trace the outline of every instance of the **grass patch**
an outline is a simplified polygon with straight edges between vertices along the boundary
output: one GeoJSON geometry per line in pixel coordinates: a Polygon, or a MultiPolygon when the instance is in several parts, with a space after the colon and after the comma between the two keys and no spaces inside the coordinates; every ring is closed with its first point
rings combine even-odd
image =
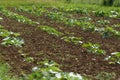
{"type": "MultiPolygon", "coordinates": [[[[8,7],[13,6],[17,6],[24,5],[22,6],[26,5],[24,6],[28,5],[26,6],[37,5],[42,5],[50,7],[55,7],[53,6],[58,7],[62,7],[62,6],[70,8],[72,7],[73,8],[81,7],[80,8],[84,6],[86,9],[86,7],[90,9],[93,9],[94,7],[94,10],[99,10],[97,9],[105,10],[109,10],[113,9],[111,10],[119,9],[119,7],[117,8],[112,6],[112,7],[103,6],[95,4],[94,5],[92,4],[93,5],[89,4],[89,0],[85,0],[85,3],[82,3],[81,0],[77,0],[75,1],[71,0],[73,1],[70,3],[66,3],[65,0],[58,0],[60,1],[54,0],[45,0],[47,1],[43,0],[16,0],[18,1],[14,0],[1,0],[0,3],[1,6],[10,6],[8,7]]],[[[90,1],[92,2],[90,3],[94,3],[97,1],[95,0],[96,1],[90,0],[90,1]]],[[[101,0],[98,2],[101,3],[101,0]]]]}
{"type": "Polygon", "coordinates": [[[59,1],[53,0],[45,0],[47,1],[43,0],[1,0],[0,3],[1,6],[13,6],[26,5],[31,6],[29,5],[37,4],[35,5],[39,4],[43,4],[44,6],[44,4],[51,5],[49,6],[60,4],[59,1]],[[57,3],[58,4],[56,4],[56,3],[57,3]]]}
{"type": "MultiPolygon", "coordinates": [[[[10,75],[9,71],[10,71],[10,66],[7,64],[3,62],[0,62],[0,80],[18,80],[17,78],[13,77],[10,75]]],[[[21,80],[19,79],[19,80],[21,80]]]]}

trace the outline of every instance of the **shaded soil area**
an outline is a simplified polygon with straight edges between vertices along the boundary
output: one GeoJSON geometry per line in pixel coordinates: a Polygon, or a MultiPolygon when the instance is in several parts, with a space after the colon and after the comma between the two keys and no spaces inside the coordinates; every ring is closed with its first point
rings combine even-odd
{"type": "MultiPolygon", "coordinates": [[[[10,19],[6,17],[1,14],[0,15],[1,16],[3,17],[3,21],[0,22],[0,26],[1,25],[5,27],[5,29],[15,32],[19,32],[21,34],[20,38],[21,36],[25,41],[25,45],[21,48],[9,47],[5,47],[0,45],[0,51],[2,54],[4,60],[10,64],[13,68],[11,71],[18,75],[21,75],[22,72],[30,73],[33,67],[37,65],[37,62],[39,62],[47,59],[52,60],[53,60],[61,65],[61,69],[68,72],[72,72],[70,71],[76,72],[82,74],[93,75],[97,74],[102,71],[109,72],[115,72],[117,75],[117,77],[120,77],[120,65],[111,65],[106,61],[104,61],[105,56],[99,56],[89,53],[83,48],[79,45],[75,45],[71,43],[67,43],[60,39],[60,37],[57,37],[53,35],[50,35],[43,31],[42,31],[35,27],[37,26],[44,25],[48,25],[56,28],[60,31],[65,33],[65,31],[71,32],[75,33],[74,36],[81,36],[84,38],[84,42],[88,42],[99,43],[102,45],[102,49],[106,50],[107,52],[108,53],[116,51],[120,51],[120,42],[118,39],[114,38],[103,39],[99,34],[92,33],[90,32],[86,32],[82,30],[75,27],[74,28],[70,27],[65,27],[65,25],[63,24],[58,23],[48,18],[43,16],[39,17],[32,15],[24,13],[19,13],[26,16],[31,19],[35,21],[39,21],[40,23],[40,25],[33,26],[21,23],[19,23],[16,21],[12,19],[10,19]],[[33,57],[35,61],[31,62],[24,61],[24,57],[20,54],[25,54],[29,57],[33,57]]],[[[71,36],[73,34],[66,34],[71,36]]],[[[0,41],[1,43],[1,38],[0,41]]]]}

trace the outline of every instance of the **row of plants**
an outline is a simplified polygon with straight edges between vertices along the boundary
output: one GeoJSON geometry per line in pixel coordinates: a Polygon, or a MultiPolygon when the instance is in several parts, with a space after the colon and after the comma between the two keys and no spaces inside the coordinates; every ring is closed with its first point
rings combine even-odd
{"type": "MultiPolygon", "coordinates": [[[[46,80],[63,80],[61,79],[70,80],[89,80],[83,76],[82,76],[79,74],[71,72],[67,73],[69,72],[64,72],[59,69],[58,64],[54,63],[56,62],[50,61],[45,61],[43,62],[37,63],[41,65],[37,66],[36,66],[32,68],[32,71],[34,71],[30,74],[23,74],[23,76],[18,79],[17,80],[34,80],[32,79],[39,80],[39,79],[46,80]]],[[[101,52],[104,53],[104,51],[98,48],[101,46],[97,44],[88,43],[81,45],[89,51],[87,52],[98,53],[100,54],[101,52]]],[[[115,52],[110,54],[113,54],[105,59],[108,60],[110,60],[109,64],[116,64],[116,63],[120,64],[120,52],[115,52]]],[[[82,39],[80,38],[77,39],[76,37],[68,37],[68,41],[66,36],[65,38],[64,36],[65,41],[68,42],[72,42],[77,45],[78,44],[82,42],[78,41],[82,39]]],[[[15,77],[13,78],[8,76],[4,77],[4,74],[3,77],[0,79],[6,78],[4,79],[13,79],[15,80],[17,79],[15,77]]],[[[105,78],[103,77],[101,77],[101,76],[103,73],[101,73],[101,75],[100,74],[96,76],[97,79],[101,78],[105,78]]],[[[29,57],[25,58],[28,60],[26,61],[31,61],[31,58],[33,61],[33,58],[29,57]]],[[[104,73],[105,74],[103,75],[110,76],[113,74],[104,73]]]]}
{"type": "Polygon", "coordinates": [[[4,38],[2,39],[2,43],[1,44],[5,46],[9,46],[22,47],[23,43],[24,45],[24,40],[18,36],[20,36],[20,34],[19,33],[15,33],[7,30],[3,28],[5,27],[1,26],[0,27],[0,37],[4,38]]]}
{"type": "Polygon", "coordinates": [[[111,56],[106,57],[105,60],[109,61],[109,64],[120,64],[120,52],[114,52],[109,55],[111,56]]]}
{"type": "MultiPolygon", "coordinates": [[[[90,42],[86,43],[85,44],[82,40],[84,39],[81,37],[68,36],[64,36],[64,33],[62,33],[51,27],[47,26],[39,26],[38,28],[48,33],[49,34],[56,35],[54,36],[62,37],[60,38],[66,42],[71,43],[72,43],[76,45],[80,45],[84,48],[85,48],[88,53],[92,53],[98,55],[105,55],[106,53],[106,51],[101,49],[99,48],[101,48],[100,44],[95,43],[97,44],[95,44],[90,42]]],[[[117,63],[118,64],[119,63],[120,65],[120,52],[115,52],[115,54],[107,57],[106,57],[105,61],[106,60],[111,62],[109,62],[110,64],[115,63],[113,64],[117,63]]],[[[112,33],[117,35],[117,33],[113,31],[110,32],[114,32],[112,33]]],[[[107,29],[110,31],[111,29],[111,27],[107,29]]],[[[111,54],[113,54],[112,52],[111,54]]]]}
{"type": "MultiPolygon", "coordinates": [[[[87,14],[87,16],[88,17],[79,17],[81,18],[77,17],[79,19],[77,20],[84,21],[88,22],[87,21],[89,22],[90,20],[90,22],[95,24],[97,26],[106,26],[111,23],[109,22],[111,21],[107,20],[101,19],[97,21],[92,22],[93,19],[89,17],[90,15],[89,14],[91,13],[88,13],[87,13],[87,9],[88,11],[89,12],[90,9],[82,8],[80,8],[80,12],[82,14],[87,14]]],[[[106,10],[102,11],[101,10],[95,11],[97,10],[91,12],[94,13],[96,16],[101,17],[107,16],[107,14],[109,13],[109,18],[110,17],[114,17],[114,18],[118,16],[120,14],[117,12],[120,12],[120,10],[112,10],[111,8],[110,12],[107,11],[105,12],[109,12],[108,13],[105,13],[104,11],[106,10]]],[[[64,17],[63,16],[59,16],[62,14],[58,15],[58,16],[62,17],[63,18],[65,18],[61,20],[65,20],[65,19],[66,15],[70,15],[68,17],[72,16],[74,19],[74,16],[73,15],[68,13],[69,14],[65,14],[64,12],[60,12],[64,10],[61,10],[61,8],[58,8],[54,7],[51,9],[56,12],[57,14],[57,12],[62,13],[64,13],[64,17]]],[[[67,20],[66,18],[66,22],[67,21],[75,22],[74,21],[73,19],[68,20],[70,19],[67,20]]],[[[78,9],[77,7],[76,10],[78,10],[78,9]]],[[[71,7],[70,9],[72,10],[71,7]]],[[[116,25],[115,23],[114,25],[116,25]]],[[[63,9],[64,9],[64,8],[63,7],[63,9]]],[[[73,11],[74,13],[74,10],[73,11]]],[[[68,10],[68,12],[69,12],[69,11],[68,10]]],[[[75,16],[75,18],[76,18],[76,17],[75,16]]],[[[75,21],[76,21],[76,20],[75,19],[75,21]]],[[[78,12],[79,12],[79,11],[78,11],[78,12]]]]}
{"type": "MultiPolygon", "coordinates": [[[[116,36],[118,37],[120,36],[120,32],[111,27],[101,28],[99,28],[89,22],[91,19],[92,18],[87,17],[83,17],[78,20],[74,19],[70,19],[65,17],[65,14],[64,14],[60,12],[51,12],[47,13],[48,17],[51,17],[49,18],[60,21],[67,22],[65,23],[72,26],[74,25],[81,26],[83,30],[89,30],[87,31],[97,32],[101,34],[103,38],[107,38],[112,36],[116,36]]],[[[86,48],[88,52],[95,53],[99,54],[97,55],[105,54],[106,52],[104,50],[100,49],[100,45],[98,44],[88,43],[86,43],[81,46],[85,48],[86,48]]],[[[82,44],[83,42],[82,43],[81,38],[75,37],[74,36],[70,37],[65,36],[60,39],[62,39],[66,42],[73,42],[75,44],[80,44],[78,43],[82,44]]],[[[59,32],[54,29],[50,28],[52,27],[45,26],[40,27],[42,28],[38,27],[41,29],[45,31],[50,34],[53,34],[57,36],[60,36],[62,33],[59,32]]],[[[105,25],[111,23],[107,20],[100,20],[96,22],[100,25],[105,25]]]]}
{"type": "Polygon", "coordinates": [[[58,12],[58,11],[50,11],[44,8],[42,8],[41,7],[36,9],[36,10],[34,10],[34,7],[31,8],[26,8],[26,7],[19,7],[19,8],[15,8],[15,10],[20,11],[20,12],[27,12],[27,13],[31,13],[38,16],[41,16],[42,15],[42,16],[46,16],[54,20],[57,20],[58,22],[63,22],[66,23],[67,25],[71,25],[72,26],[72,24],[69,24],[72,21],[72,19],[70,19],[64,16],[68,16],[69,15],[62,12],[58,12]],[[39,9],[45,10],[44,11],[41,11],[39,9]],[[38,13],[42,13],[42,14],[38,14],[38,13]],[[32,12],[29,12],[32,11],[32,12]],[[42,12],[43,12],[43,13],[42,12]]]}
{"type": "MultiPolygon", "coordinates": [[[[87,76],[84,76],[77,73],[71,72],[65,72],[60,69],[60,65],[53,61],[49,60],[43,60],[45,61],[37,62],[37,65],[33,67],[31,71],[33,71],[29,74],[24,73],[20,74],[23,76],[18,79],[19,80],[19,79],[22,80],[88,80],[87,76]]],[[[28,54],[24,53],[22,50],[22,49],[18,51],[23,58],[25,62],[31,63],[35,61],[35,59],[33,57],[29,57],[28,54]]],[[[40,54],[45,54],[41,52],[40,54]]]]}
{"type": "Polygon", "coordinates": [[[7,64],[3,63],[5,62],[0,62],[0,80],[9,80],[7,79],[12,80],[88,80],[88,78],[85,78],[87,77],[81,75],[77,73],[71,72],[65,72],[61,70],[60,70],[59,66],[56,62],[48,60],[44,60],[46,61],[38,62],[38,66],[33,67],[32,69],[32,73],[28,74],[22,74],[22,77],[18,77],[12,76],[13,75],[9,73],[11,67],[7,64]]]}
{"type": "Polygon", "coordinates": [[[52,34],[56,36],[61,36],[65,33],[60,32],[53,28],[48,26],[39,26],[41,27],[37,27],[40,29],[48,33],[48,34],[52,34]]]}
{"type": "Polygon", "coordinates": [[[84,14],[89,15],[93,14],[93,15],[101,17],[105,17],[118,18],[120,17],[120,10],[119,9],[115,10],[109,10],[105,11],[104,9],[104,11],[101,9],[97,9],[97,11],[95,7],[95,9],[91,8],[92,9],[86,8],[77,8],[69,7],[71,8],[65,7],[61,7],[57,9],[64,12],[75,13],[84,14]]]}
{"type": "Polygon", "coordinates": [[[82,45],[82,47],[86,48],[88,52],[90,52],[90,53],[95,53],[95,54],[104,54],[104,53],[107,53],[104,50],[100,49],[100,45],[99,44],[93,44],[93,43],[83,43],[83,41],[82,40],[84,39],[82,37],[74,37],[74,36],[69,36],[69,37],[68,36],[64,36],[64,33],[62,33],[51,27],[48,26],[39,26],[38,28],[41,30],[42,30],[48,33],[48,34],[50,34],[61,37],[62,40],[64,40],[65,42],[71,42],[74,43],[75,45],[82,45]],[[62,37],[61,37],[62,36],[62,37]]]}
{"type": "MultiPolygon", "coordinates": [[[[4,63],[5,62],[0,62],[0,79],[3,80],[9,80],[7,79],[12,80],[94,80],[90,78],[88,78],[85,76],[81,75],[77,73],[71,72],[65,72],[61,70],[60,71],[59,64],[56,63],[56,62],[48,60],[44,60],[46,61],[38,62],[38,66],[33,67],[32,69],[32,73],[28,74],[23,74],[23,76],[21,77],[17,77],[13,76],[9,73],[11,68],[9,65],[4,63]]],[[[99,74],[95,75],[94,79],[98,80],[114,80],[116,76],[116,75],[115,73],[101,72],[99,74]]]]}
{"type": "MultiPolygon", "coordinates": [[[[118,37],[120,36],[120,32],[116,30],[114,30],[114,29],[110,27],[102,28],[98,28],[93,25],[89,22],[88,21],[92,19],[89,18],[82,18],[78,21],[79,20],[70,19],[69,22],[70,26],[72,23],[72,25],[74,24],[78,26],[82,26],[83,31],[84,30],[88,30],[94,32],[98,32],[104,37],[102,38],[106,38],[112,36],[118,36],[118,37]]],[[[81,46],[85,48],[89,51],[88,52],[94,53],[103,54],[106,52],[104,50],[100,49],[100,45],[99,44],[87,43],[85,44],[84,44],[81,46]]],[[[53,28],[46,26],[42,26],[38,28],[42,29],[41,30],[45,31],[49,34],[52,34],[57,36],[61,36],[64,34],[58,31],[53,28]]],[[[50,17],[57,20],[64,21],[64,19],[67,20],[69,19],[63,16],[65,15],[61,15],[62,13],[57,12],[59,13],[52,12],[51,11],[49,15],[48,13],[49,17],[50,17]]],[[[81,43],[82,44],[81,38],[76,37],[72,36],[73,37],[69,37],[63,36],[65,37],[60,38],[67,42],[74,42],[72,43],[77,44],[81,43]]],[[[102,24],[106,24],[110,22],[108,21],[99,21],[98,23],[102,24]]]]}
{"type": "MultiPolygon", "coordinates": [[[[54,63],[53,62],[49,61],[45,62],[42,63],[44,64],[33,68],[32,71],[33,69],[33,73],[32,73],[28,75],[23,75],[25,76],[20,79],[23,80],[21,79],[26,80],[34,80],[32,79],[40,80],[38,79],[47,80],[64,80],[62,79],[69,80],[87,80],[79,74],[76,73],[76,74],[72,72],[68,73],[67,72],[63,72],[56,67],[55,68],[54,63]],[[52,63],[53,63],[52,65],[51,63],[52,63]],[[41,67],[42,66],[44,67],[41,67]]],[[[101,54],[105,54],[106,52],[104,50],[100,49],[100,45],[98,44],[88,43],[84,43],[83,44],[82,39],[81,37],[77,37],[71,36],[73,37],[62,36],[64,37],[60,38],[67,42],[71,42],[75,44],[76,45],[81,44],[79,45],[83,45],[81,46],[86,49],[88,52],[101,55],[101,54]]],[[[115,52],[110,54],[112,55],[108,57],[105,59],[110,61],[109,64],[120,64],[120,52],[115,52]]],[[[52,34],[56,36],[61,36],[64,34],[60,32],[53,28],[46,26],[40,26],[42,27],[38,27],[42,30],[48,33],[48,34],[52,34]]],[[[109,31],[114,35],[118,35],[119,37],[118,33],[120,33],[113,30],[111,32],[111,26],[109,29],[109,26],[107,30],[106,28],[106,32],[110,32],[109,31]]],[[[25,59],[27,60],[25,61],[31,61],[34,59],[30,57],[29,57],[25,59]]],[[[105,30],[103,29],[101,30],[100,31],[101,31],[105,30]]],[[[106,35],[106,33],[103,34],[106,35]]],[[[96,30],[98,31],[100,30],[96,30]]],[[[85,29],[86,31],[86,28],[85,29]]]]}
{"type": "Polygon", "coordinates": [[[120,24],[115,24],[111,27],[120,28],[120,24]]]}
{"type": "MultiPolygon", "coordinates": [[[[99,29],[101,29],[96,27],[97,26],[103,26],[104,27],[109,26],[107,25],[111,23],[109,22],[111,21],[102,19],[95,22],[92,22],[92,19],[89,17],[81,17],[78,19],[66,18],[68,17],[67,14],[60,12],[54,11],[56,12],[51,12],[47,13],[48,17],[52,19],[57,20],[57,21],[65,23],[67,26],[80,26],[84,29],[82,30],[89,30],[89,27],[91,31],[91,28],[94,32],[95,30],[96,29],[98,30],[99,29]],[[92,28],[96,28],[95,29],[94,29],[92,28]]],[[[111,27],[115,25],[117,24],[112,25],[111,27]]]]}
{"type": "MultiPolygon", "coordinates": [[[[52,61],[45,61],[43,62],[37,63],[41,65],[39,66],[33,67],[32,70],[33,72],[30,74],[23,74],[23,76],[18,78],[16,77],[9,77],[12,75],[7,75],[9,74],[5,75],[3,74],[0,79],[4,80],[2,79],[8,80],[6,79],[15,80],[39,80],[39,79],[44,80],[64,80],[62,79],[69,80],[86,80],[88,79],[84,77],[79,74],[71,72],[70,73],[66,72],[63,72],[63,71],[59,69],[58,64],[52,61]]],[[[10,32],[4,29],[3,26],[0,26],[0,36],[4,38],[3,41],[5,42],[1,43],[6,46],[10,46],[13,45],[17,47],[20,46],[18,47],[22,47],[23,43],[24,43],[23,39],[19,38],[17,38],[21,35],[18,33],[10,32]]],[[[43,26],[38,28],[42,29],[41,30],[45,31],[49,34],[52,34],[56,36],[60,36],[64,34],[58,31],[53,28],[47,26],[43,26]]],[[[22,54],[25,58],[24,60],[28,62],[30,62],[34,60],[32,57],[25,57],[27,56],[22,54]]],[[[2,71],[6,74],[8,72],[6,71],[2,71]]],[[[5,67],[7,67],[6,63],[5,65],[4,63],[5,67]]],[[[14,17],[9,16],[12,18],[14,17]]],[[[2,67],[1,69],[3,69],[2,67]]],[[[11,16],[11,13],[10,14],[11,16]]],[[[21,23],[21,20],[20,21],[21,23]]]]}
{"type": "Polygon", "coordinates": [[[88,14],[89,12],[90,11],[86,8],[72,8],[62,7],[57,8],[61,11],[72,13],[77,13],[84,14],[88,14]]]}
{"type": "MultiPolygon", "coordinates": [[[[116,30],[115,29],[108,26],[104,28],[95,27],[97,26],[90,22],[91,18],[87,17],[81,17],[78,21],[77,19],[73,19],[65,17],[66,15],[66,14],[59,12],[50,12],[46,14],[46,16],[47,14],[49,18],[50,17],[52,19],[56,20],[60,22],[64,22],[66,25],[71,26],[80,26],[83,30],[87,30],[93,32],[97,32],[101,34],[103,38],[112,37],[110,36],[115,36],[119,37],[120,36],[120,32],[116,30]]],[[[111,23],[107,20],[99,20],[99,22],[98,20],[96,24],[102,25],[106,26],[104,25],[111,23]]]]}
{"type": "MultiPolygon", "coordinates": [[[[85,21],[81,21],[73,20],[74,24],[76,24],[76,25],[81,27],[83,30],[87,31],[96,32],[100,34],[100,36],[101,34],[103,38],[113,37],[114,36],[119,38],[120,36],[120,31],[116,30],[111,26],[110,28],[110,26],[102,27],[95,27],[97,26],[91,23],[92,22],[85,21]]],[[[103,21],[98,21],[98,24],[96,25],[105,25],[109,23],[109,21],[105,20],[101,20],[103,21]]]]}
{"type": "MultiPolygon", "coordinates": [[[[100,50],[100,45],[98,44],[94,44],[90,42],[89,43],[85,43],[81,46],[84,48],[90,53],[93,53],[99,55],[105,55],[106,53],[106,51],[101,49],[100,50]]],[[[120,64],[120,52],[113,52],[112,54],[111,52],[109,56],[105,56],[105,61],[108,61],[108,64],[120,64]]]]}
{"type": "Polygon", "coordinates": [[[98,17],[106,17],[115,18],[119,18],[120,16],[118,12],[116,11],[111,11],[113,10],[109,11],[105,11],[100,10],[96,11],[92,11],[93,14],[98,17]]]}
{"type": "Polygon", "coordinates": [[[10,11],[2,7],[0,9],[0,13],[7,17],[17,20],[18,22],[22,22],[23,23],[32,25],[39,24],[38,22],[32,21],[32,20],[25,17],[16,13],[10,11]]]}
{"type": "Polygon", "coordinates": [[[32,68],[33,72],[33,73],[27,76],[25,74],[24,79],[27,80],[33,80],[33,79],[37,80],[41,79],[42,80],[89,80],[87,78],[77,73],[71,72],[64,72],[61,70],[60,69],[58,64],[53,61],[48,60],[41,62],[39,62],[37,63],[41,66],[37,66],[32,68]]]}
{"type": "Polygon", "coordinates": [[[65,16],[67,15],[61,12],[57,12],[57,11],[52,12],[48,10],[43,7],[40,7],[34,6],[30,8],[28,7],[19,7],[14,9],[21,12],[25,12],[33,14],[37,16],[46,16],[52,19],[59,21],[64,21],[65,19],[64,15],[65,16]]]}
{"type": "Polygon", "coordinates": [[[69,36],[65,36],[60,39],[64,40],[66,42],[71,42],[75,44],[76,45],[82,44],[83,42],[82,41],[82,37],[77,37],[71,36],[67,37],[69,36]]]}
{"type": "MultiPolygon", "coordinates": [[[[89,17],[82,17],[79,19],[78,20],[76,19],[67,18],[67,16],[66,18],[67,14],[60,12],[55,8],[53,8],[54,11],[53,12],[46,10],[44,9],[46,8],[40,8],[42,7],[39,8],[38,6],[37,10],[35,6],[34,7],[29,9],[29,8],[22,7],[22,8],[19,9],[19,8],[16,8],[16,9],[20,10],[19,11],[22,10],[20,11],[24,11],[29,13],[29,11],[33,11],[31,12],[37,15],[41,16],[41,13],[40,15],[36,13],[40,13],[42,12],[38,10],[40,9],[44,10],[44,13],[42,13],[43,17],[45,15],[52,19],[57,20],[59,22],[63,22],[68,26],[81,26],[83,30],[89,30],[95,32],[96,32],[97,29],[97,32],[102,30],[104,29],[102,28],[101,29],[96,27],[97,26],[104,26],[102,27],[108,26],[108,24],[111,22],[108,20],[102,20],[104,19],[98,20],[98,21],[94,23],[90,20],[93,20],[89,17]],[[36,11],[31,9],[34,9],[35,7],[36,11]]],[[[105,38],[104,35],[105,34],[102,34],[103,38],[105,38]]],[[[115,25],[116,26],[115,24],[111,26],[111,27],[115,25]]],[[[105,31],[101,32],[104,33],[105,31]]],[[[116,32],[118,32],[117,29],[116,32]]],[[[114,30],[113,27],[112,29],[114,30]]],[[[105,28],[104,30],[106,30],[105,28]]],[[[100,33],[102,33],[100,32],[98,32],[100,33]]],[[[114,36],[113,34],[112,36],[114,36]]]]}
{"type": "Polygon", "coordinates": [[[113,36],[118,36],[119,37],[120,36],[120,32],[116,30],[113,28],[111,27],[113,26],[109,27],[108,24],[111,22],[108,20],[98,20],[95,24],[90,21],[93,20],[89,17],[81,17],[81,18],[77,20],[78,19],[65,18],[67,17],[63,16],[65,15],[59,12],[51,12],[48,14],[48,18],[49,17],[52,19],[60,21],[58,22],[63,22],[64,23],[68,26],[78,26],[82,28],[82,29],[86,31],[97,32],[101,34],[103,38],[105,38],[113,36]],[[99,26],[104,26],[106,27],[98,28],[100,27],[96,27],[96,25],[99,26]],[[107,36],[106,34],[107,31],[107,36]]]}
{"type": "Polygon", "coordinates": [[[43,7],[45,6],[34,6],[34,5],[30,7],[26,6],[22,7],[24,6],[20,6],[19,8],[15,8],[15,10],[22,12],[25,12],[37,15],[37,16],[41,16],[45,14],[47,12],[45,8],[43,7]]]}

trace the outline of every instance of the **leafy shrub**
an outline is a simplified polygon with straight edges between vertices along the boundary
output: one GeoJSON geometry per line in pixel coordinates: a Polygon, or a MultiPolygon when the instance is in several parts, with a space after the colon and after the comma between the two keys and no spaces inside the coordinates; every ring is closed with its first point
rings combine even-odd
{"type": "Polygon", "coordinates": [[[63,71],[59,69],[59,65],[53,61],[49,61],[47,60],[45,61],[37,63],[39,64],[39,66],[33,67],[32,70],[33,72],[29,74],[22,74],[24,75],[20,77],[16,77],[12,76],[9,74],[10,66],[7,64],[0,62],[0,80],[88,80],[86,77],[82,76],[81,75],[77,73],[71,72],[67,73],[69,72],[63,72],[63,71]]]}

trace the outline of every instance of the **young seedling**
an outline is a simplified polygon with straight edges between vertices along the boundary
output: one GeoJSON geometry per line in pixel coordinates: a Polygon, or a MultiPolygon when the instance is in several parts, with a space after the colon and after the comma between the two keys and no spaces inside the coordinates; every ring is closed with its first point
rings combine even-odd
{"type": "Polygon", "coordinates": [[[110,23],[110,21],[108,20],[99,20],[98,19],[97,24],[102,25],[106,25],[110,23]]]}
{"type": "Polygon", "coordinates": [[[33,21],[30,19],[28,19],[28,18],[18,14],[10,11],[4,8],[0,10],[0,14],[1,13],[6,16],[14,19],[18,21],[19,22],[20,22],[32,25],[39,24],[38,22],[33,21]]]}
{"type": "Polygon", "coordinates": [[[47,61],[39,62],[40,66],[36,66],[32,68],[33,73],[32,73],[27,76],[26,75],[24,80],[28,79],[29,80],[40,80],[38,79],[45,80],[84,80],[84,77],[79,74],[73,72],[69,72],[68,74],[68,72],[64,72],[61,70],[60,70],[58,66],[60,66],[58,64],[53,61],[51,61],[45,60],[47,61]]]}
{"type": "Polygon", "coordinates": [[[80,40],[82,40],[82,37],[73,37],[75,36],[71,37],[63,36],[65,37],[60,38],[62,39],[66,42],[71,42],[77,45],[77,44],[81,44],[84,43],[80,40]]]}
{"type": "Polygon", "coordinates": [[[20,38],[11,37],[7,37],[2,40],[4,42],[0,43],[5,46],[11,46],[22,47],[23,43],[24,45],[24,40],[20,38]]]}
{"type": "Polygon", "coordinates": [[[88,52],[93,53],[98,55],[102,55],[106,53],[105,50],[100,49],[100,45],[99,44],[95,44],[88,42],[90,43],[86,43],[81,46],[86,49],[88,52]]]}
{"type": "Polygon", "coordinates": [[[108,63],[110,64],[120,64],[120,52],[114,52],[112,53],[110,53],[112,54],[104,59],[110,62],[108,63]]]}
{"type": "Polygon", "coordinates": [[[5,38],[3,39],[1,44],[5,46],[11,46],[22,47],[23,43],[24,45],[24,40],[20,38],[17,38],[21,35],[19,33],[15,33],[7,30],[3,28],[5,27],[1,26],[0,27],[0,37],[5,38]]]}
{"type": "Polygon", "coordinates": [[[111,27],[106,27],[104,31],[102,33],[103,38],[107,38],[113,36],[120,37],[120,31],[118,31],[114,29],[111,27]]]}
{"type": "Polygon", "coordinates": [[[58,31],[54,28],[47,26],[39,26],[38,28],[48,33],[48,34],[52,34],[56,36],[62,36],[63,34],[63,33],[58,31]]]}

